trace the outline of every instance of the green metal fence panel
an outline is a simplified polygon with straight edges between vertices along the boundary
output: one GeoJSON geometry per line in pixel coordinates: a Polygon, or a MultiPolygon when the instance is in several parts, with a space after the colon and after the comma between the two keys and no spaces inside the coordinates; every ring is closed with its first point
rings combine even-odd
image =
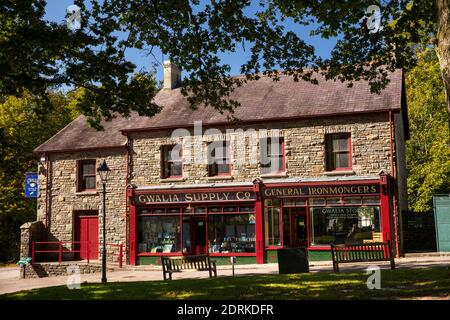
{"type": "Polygon", "coordinates": [[[437,195],[433,197],[435,218],[436,233],[437,251],[440,252],[450,252],[450,195],[437,195]]]}

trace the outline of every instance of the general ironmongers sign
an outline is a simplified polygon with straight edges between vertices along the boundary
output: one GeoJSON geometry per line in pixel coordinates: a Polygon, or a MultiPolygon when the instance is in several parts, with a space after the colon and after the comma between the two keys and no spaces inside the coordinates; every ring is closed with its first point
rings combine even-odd
{"type": "Polygon", "coordinates": [[[234,201],[251,201],[256,199],[254,192],[248,191],[240,191],[236,192],[200,192],[178,193],[151,193],[135,194],[134,199],[137,204],[150,204],[161,203],[202,202],[211,202],[234,201]]]}
{"type": "Polygon", "coordinates": [[[380,194],[380,185],[375,184],[373,185],[345,185],[323,186],[305,186],[285,187],[281,187],[271,188],[267,186],[264,190],[264,197],[278,197],[301,196],[315,196],[338,195],[361,195],[380,194]]]}

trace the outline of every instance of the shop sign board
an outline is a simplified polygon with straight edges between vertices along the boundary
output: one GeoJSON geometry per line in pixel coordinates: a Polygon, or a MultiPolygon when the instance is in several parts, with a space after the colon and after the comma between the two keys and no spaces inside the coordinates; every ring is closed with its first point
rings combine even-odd
{"type": "Polygon", "coordinates": [[[38,194],[38,174],[36,173],[28,173],[26,174],[25,183],[25,197],[28,198],[37,198],[38,194]]]}

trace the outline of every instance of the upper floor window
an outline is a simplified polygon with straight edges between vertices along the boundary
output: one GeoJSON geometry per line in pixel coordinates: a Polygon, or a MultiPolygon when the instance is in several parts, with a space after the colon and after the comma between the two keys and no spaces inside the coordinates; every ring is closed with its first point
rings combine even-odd
{"type": "Polygon", "coordinates": [[[87,160],[78,160],[77,170],[78,176],[78,186],[77,191],[81,192],[82,191],[96,190],[96,159],[89,159],[87,160]]]}
{"type": "Polygon", "coordinates": [[[170,145],[166,146],[163,146],[161,150],[162,178],[177,178],[182,177],[182,150],[181,145],[170,145]]]}
{"type": "Polygon", "coordinates": [[[208,176],[225,176],[231,174],[231,166],[229,158],[229,141],[216,141],[208,144],[208,148],[207,152],[208,158],[208,176]]]}
{"type": "Polygon", "coordinates": [[[343,170],[349,170],[352,168],[351,149],[351,137],[350,133],[339,133],[335,134],[328,134],[325,136],[326,150],[326,171],[343,170]]]}
{"type": "Polygon", "coordinates": [[[284,138],[280,137],[270,137],[268,138],[264,138],[260,140],[261,164],[261,173],[264,174],[284,172],[285,170],[284,142],[284,138]]]}

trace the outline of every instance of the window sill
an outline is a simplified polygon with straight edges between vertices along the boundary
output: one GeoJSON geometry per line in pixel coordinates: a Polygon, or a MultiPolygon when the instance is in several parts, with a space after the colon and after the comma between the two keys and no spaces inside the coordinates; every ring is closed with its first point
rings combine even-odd
{"type": "Polygon", "coordinates": [[[353,175],[356,173],[352,170],[337,170],[335,171],[328,171],[324,172],[324,174],[330,176],[347,175],[353,175]]]}
{"type": "Polygon", "coordinates": [[[97,191],[77,191],[75,194],[75,195],[80,196],[94,196],[99,194],[99,192],[97,191]]]}
{"type": "Polygon", "coordinates": [[[160,179],[160,183],[166,183],[179,182],[183,182],[186,180],[183,178],[167,178],[163,179],[160,179]]]}
{"type": "Polygon", "coordinates": [[[213,180],[211,181],[218,180],[233,180],[233,177],[231,175],[228,175],[224,176],[215,176],[207,177],[207,180],[213,180]]]}
{"type": "Polygon", "coordinates": [[[261,174],[260,177],[263,178],[274,178],[283,177],[287,177],[287,173],[285,172],[282,172],[278,173],[273,173],[261,174]]]}

